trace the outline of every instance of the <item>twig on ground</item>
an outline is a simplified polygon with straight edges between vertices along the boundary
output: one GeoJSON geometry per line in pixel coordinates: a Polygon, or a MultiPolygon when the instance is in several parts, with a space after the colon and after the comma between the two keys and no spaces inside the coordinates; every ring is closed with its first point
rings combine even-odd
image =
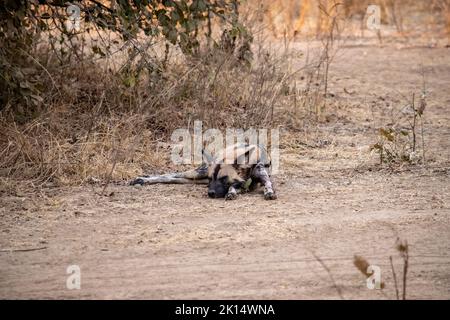
{"type": "Polygon", "coordinates": [[[33,248],[17,249],[0,249],[0,252],[26,252],[42,250],[47,249],[47,247],[36,247],[38,248],[33,248]]]}

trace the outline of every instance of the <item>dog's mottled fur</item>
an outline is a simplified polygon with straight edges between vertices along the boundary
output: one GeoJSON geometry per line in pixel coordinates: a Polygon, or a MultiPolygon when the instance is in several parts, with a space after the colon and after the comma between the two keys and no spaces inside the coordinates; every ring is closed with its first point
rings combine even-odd
{"type": "Polygon", "coordinates": [[[267,170],[270,170],[270,161],[264,147],[259,145],[238,145],[237,144],[223,150],[221,156],[213,158],[205,152],[203,153],[205,162],[197,169],[185,172],[158,176],[145,176],[136,178],[130,184],[134,185],[137,184],[174,183],[195,183],[208,184],[208,196],[212,198],[224,198],[228,200],[236,199],[237,195],[244,192],[254,190],[260,184],[264,186],[264,198],[267,200],[272,200],[277,198],[269,174],[267,170]]]}

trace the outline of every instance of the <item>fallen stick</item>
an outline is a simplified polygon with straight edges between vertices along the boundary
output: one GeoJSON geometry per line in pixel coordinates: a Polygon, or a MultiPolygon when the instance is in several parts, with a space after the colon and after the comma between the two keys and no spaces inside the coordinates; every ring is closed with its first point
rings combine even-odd
{"type": "Polygon", "coordinates": [[[25,252],[41,250],[47,249],[47,247],[40,247],[36,248],[20,249],[0,249],[0,252],[25,252]]]}

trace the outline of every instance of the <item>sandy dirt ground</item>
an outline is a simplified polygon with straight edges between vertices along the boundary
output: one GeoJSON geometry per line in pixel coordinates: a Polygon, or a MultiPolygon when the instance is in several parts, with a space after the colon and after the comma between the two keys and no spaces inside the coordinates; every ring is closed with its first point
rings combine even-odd
{"type": "Polygon", "coordinates": [[[279,197],[276,201],[264,201],[260,193],[245,194],[233,201],[207,199],[205,186],[167,185],[132,187],[119,183],[108,187],[109,196],[98,196],[101,186],[69,188],[47,188],[32,192],[26,187],[15,193],[0,193],[0,298],[89,298],[211,299],[395,299],[394,283],[389,259],[392,255],[398,279],[402,276],[402,260],[394,247],[397,236],[409,242],[410,262],[407,278],[407,299],[450,299],[450,49],[385,46],[344,46],[337,54],[330,71],[330,89],[340,108],[336,117],[312,130],[298,134],[296,147],[281,149],[281,173],[274,178],[279,197]],[[369,146],[376,142],[377,128],[389,122],[413,92],[419,93],[422,87],[421,69],[425,72],[429,98],[425,116],[426,165],[406,166],[393,170],[377,166],[377,157],[369,153],[369,146]],[[380,267],[385,289],[368,290],[365,277],[353,266],[353,255],[362,255],[372,264],[380,267]],[[66,286],[68,265],[78,265],[81,270],[81,290],[68,290],[66,286]]]}

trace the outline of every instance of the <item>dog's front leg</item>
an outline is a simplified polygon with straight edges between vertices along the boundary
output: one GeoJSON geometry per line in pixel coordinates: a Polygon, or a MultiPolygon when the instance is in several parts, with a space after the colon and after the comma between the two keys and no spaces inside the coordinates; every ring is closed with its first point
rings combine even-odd
{"type": "Polygon", "coordinates": [[[264,186],[264,198],[267,200],[273,200],[277,199],[277,195],[273,189],[272,183],[270,179],[269,175],[266,170],[263,163],[258,163],[253,170],[252,175],[261,182],[264,186]]]}
{"type": "Polygon", "coordinates": [[[138,177],[130,182],[130,185],[139,185],[160,184],[208,184],[208,179],[195,179],[180,177],[179,174],[166,174],[168,175],[152,176],[144,176],[138,177]]]}
{"type": "Polygon", "coordinates": [[[227,193],[225,197],[225,200],[232,200],[236,199],[238,194],[241,193],[242,193],[243,182],[239,182],[232,184],[229,188],[227,193]]]}
{"type": "Polygon", "coordinates": [[[130,185],[134,185],[155,184],[159,183],[172,184],[208,184],[207,173],[207,165],[203,165],[196,169],[183,172],[170,174],[149,176],[144,176],[138,177],[130,182],[130,185]]]}

